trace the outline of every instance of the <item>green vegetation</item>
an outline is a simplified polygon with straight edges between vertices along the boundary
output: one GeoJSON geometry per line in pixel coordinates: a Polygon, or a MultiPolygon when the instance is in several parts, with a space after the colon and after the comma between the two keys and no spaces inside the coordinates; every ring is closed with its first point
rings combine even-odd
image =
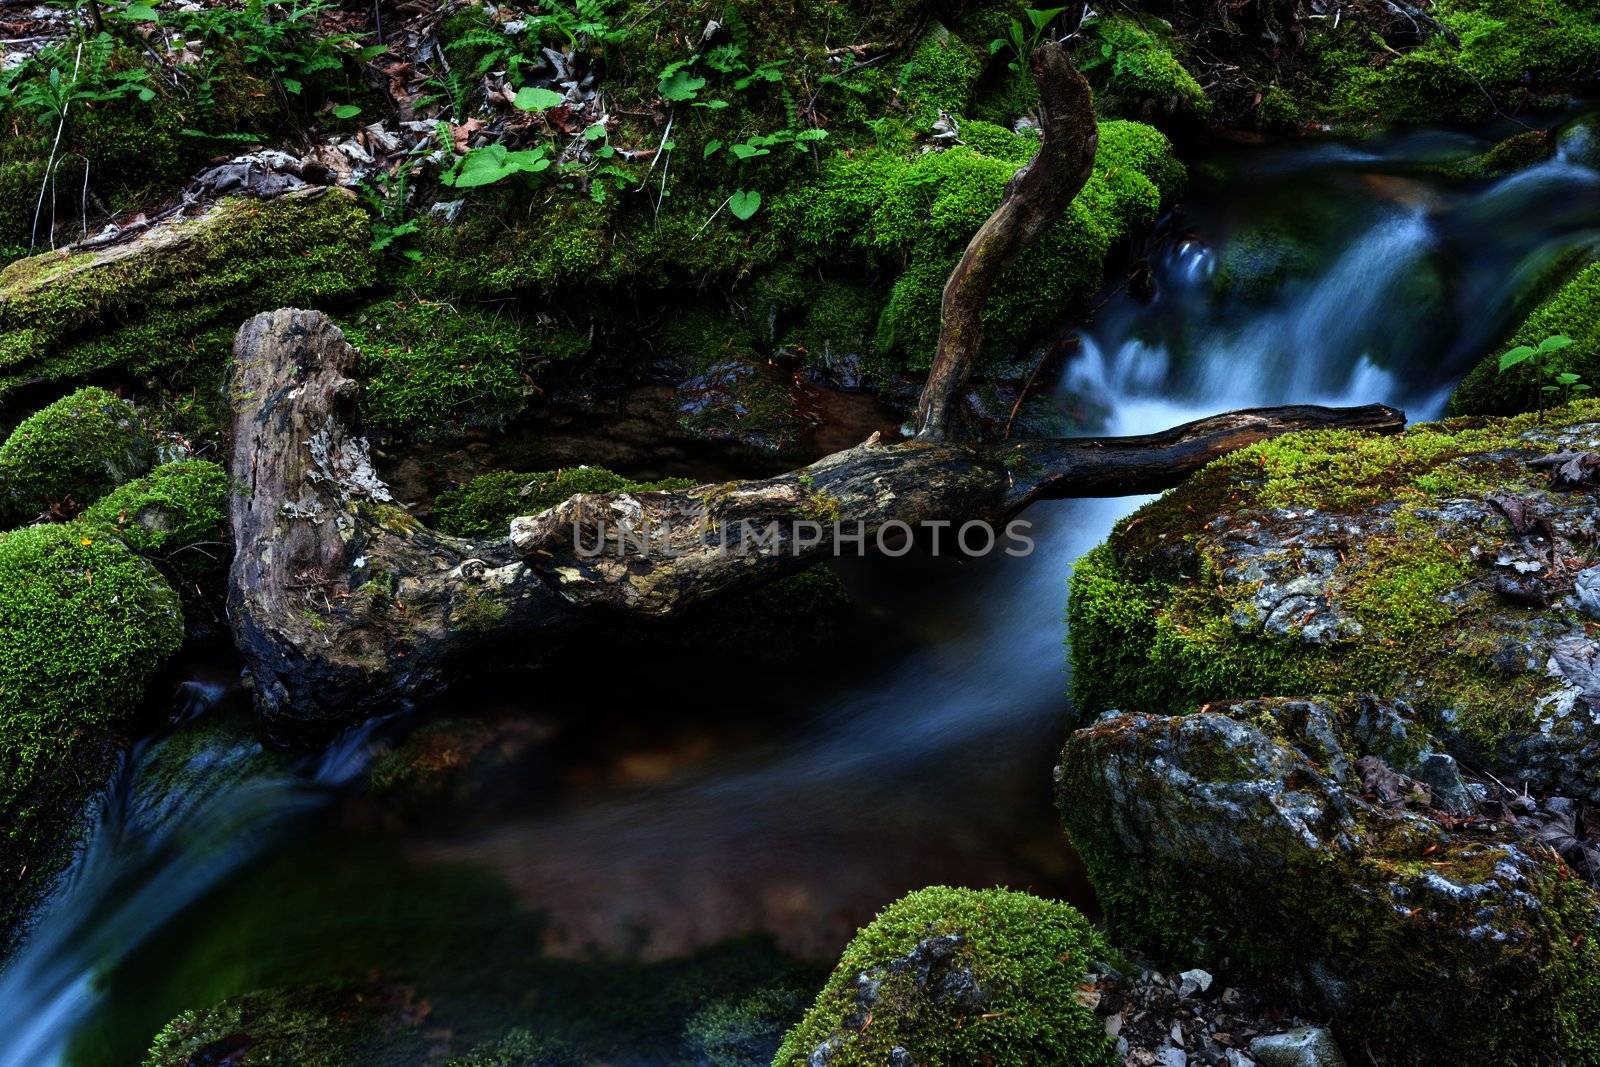
{"type": "Polygon", "coordinates": [[[425,1053],[425,1038],[416,1028],[427,1009],[410,1001],[405,991],[373,987],[326,985],[292,990],[256,992],[232,998],[210,1008],[185,1012],[159,1031],[143,1063],[144,1067],[180,1067],[211,1062],[268,1067],[375,1067],[387,1063],[412,1061],[425,1053]]]}
{"type": "Polygon", "coordinates": [[[361,95],[359,68],[381,51],[323,25],[334,4],[319,2],[256,1],[239,8],[212,5],[189,10],[160,11],[141,0],[102,3],[104,30],[92,25],[88,7],[78,6],[75,33],[0,73],[0,187],[9,194],[0,203],[0,249],[12,250],[0,262],[30,248],[54,247],[54,229],[88,225],[78,215],[90,197],[114,211],[142,208],[169,195],[189,172],[231,145],[249,145],[286,132],[332,99],[361,95]]]}
{"type": "Polygon", "coordinates": [[[499,314],[416,299],[393,299],[377,302],[350,316],[344,335],[361,352],[360,375],[364,383],[362,411],[367,425],[386,438],[425,438],[465,427],[494,427],[520,412],[531,390],[527,372],[532,361],[529,340],[517,323],[499,314]]]}
{"type": "MultiPolygon", "coordinates": [[[[1534,310],[1510,338],[1506,351],[1489,356],[1467,375],[1451,396],[1450,411],[1459,415],[1509,415],[1546,406],[1553,396],[1544,387],[1560,384],[1560,375],[1575,374],[1574,384],[1600,382],[1600,262],[1591,263],[1534,310]],[[1568,337],[1572,343],[1543,351],[1537,359],[1524,358],[1502,367],[1508,356],[1526,347],[1537,351],[1554,336],[1568,337]]],[[[1559,388],[1554,397],[1561,399],[1559,388]]]]}
{"type": "Polygon", "coordinates": [[[1600,50],[1600,27],[1587,0],[1438,0],[1428,11],[1456,40],[1435,33],[1422,44],[1403,52],[1377,49],[1357,19],[1315,40],[1310,79],[1328,87],[1326,112],[1345,121],[1397,124],[1446,121],[1481,122],[1513,110],[1551,106],[1563,97],[1562,88],[1594,80],[1593,56],[1600,50]]]}
{"type": "Polygon", "coordinates": [[[1211,103],[1204,90],[1180,60],[1170,26],[1150,15],[1139,19],[1117,14],[1097,17],[1088,25],[1086,39],[1078,51],[1078,64],[1096,90],[1098,107],[1109,113],[1144,119],[1170,117],[1201,122],[1210,115],[1211,103]]]}
{"type": "Polygon", "coordinates": [[[446,1067],[583,1067],[584,1061],[566,1045],[560,1042],[537,1037],[524,1028],[510,1032],[501,1039],[476,1048],[465,1056],[450,1060],[446,1067]]]}
{"type": "Polygon", "coordinates": [[[825,1061],[837,1067],[887,1064],[892,1047],[903,1047],[920,1067],[959,1067],[980,1063],[1003,1067],[1046,1063],[1064,1066],[1112,1064],[1111,1042],[1097,1016],[1077,1000],[1078,987],[1091,964],[1111,958],[1109,950],[1093,927],[1071,906],[1001,889],[979,891],[935,887],[915,892],[889,906],[851,941],[815,1004],[779,1048],[773,1067],[799,1067],[825,1042],[833,1049],[825,1061]],[[895,963],[921,952],[932,968],[895,963]],[[925,944],[944,939],[950,954],[931,954],[925,944]],[[859,1000],[862,989],[874,990],[870,1004],[859,1000]]]}
{"type": "Polygon", "coordinates": [[[151,566],[96,528],[74,524],[29,527],[0,535],[0,847],[0,939],[9,938],[22,914],[69,858],[69,843],[84,804],[102,786],[127,719],[151,677],[182,641],[183,629],[177,597],[151,566]]]}
{"type": "Polygon", "coordinates": [[[122,540],[132,551],[156,563],[184,599],[186,616],[196,621],[196,598],[208,598],[218,610],[226,593],[228,565],[232,555],[228,518],[229,475],[219,466],[204,460],[186,460],[160,465],[148,475],[122,485],[88,507],[78,521],[86,527],[97,527],[122,540]]]}
{"type": "Polygon", "coordinates": [[[435,528],[455,536],[488,538],[506,536],[512,518],[537,514],[577,494],[682,489],[695,484],[688,479],[669,479],[648,483],[636,482],[600,467],[578,467],[548,472],[495,472],[477,477],[457,488],[441,493],[435,502],[432,521],[435,528]]]}
{"type": "Polygon", "coordinates": [[[136,409],[100,387],[86,387],[27,417],[0,446],[0,519],[13,526],[52,513],[67,517],[114,487],[149,470],[156,448],[136,409]]]}

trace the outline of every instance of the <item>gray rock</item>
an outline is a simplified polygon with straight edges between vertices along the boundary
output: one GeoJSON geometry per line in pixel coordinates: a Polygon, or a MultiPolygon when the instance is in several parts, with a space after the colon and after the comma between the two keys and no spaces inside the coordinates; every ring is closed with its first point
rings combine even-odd
{"type": "Polygon", "coordinates": [[[1600,620],[1600,566],[1586,568],[1576,576],[1574,584],[1574,593],[1582,610],[1593,619],[1600,620]]]}
{"type": "Polygon", "coordinates": [[[1250,1050],[1262,1067],[1345,1067],[1346,1062],[1332,1036],[1327,1030],[1316,1027],[1305,1027],[1279,1034],[1256,1038],[1251,1044],[1250,1050]]]}

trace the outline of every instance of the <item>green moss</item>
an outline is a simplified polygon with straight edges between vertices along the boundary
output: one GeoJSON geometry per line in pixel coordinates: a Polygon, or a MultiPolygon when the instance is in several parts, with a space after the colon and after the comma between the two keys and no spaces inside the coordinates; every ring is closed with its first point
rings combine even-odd
{"type": "Polygon", "coordinates": [[[911,894],[888,907],[847,946],[833,974],[802,1022],[786,1036],[773,1067],[799,1067],[826,1041],[834,1046],[826,1062],[837,1067],[887,1064],[891,1049],[902,1046],[920,1067],[962,1067],[978,1063],[1001,1067],[1029,1064],[1083,1065],[1112,1063],[1111,1044],[1098,1018],[1075,998],[1088,966],[1110,955],[1094,928],[1070,906],[1007,890],[980,891],[934,887],[911,894]],[[936,976],[923,975],[919,987],[915,966],[894,966],[928,938],[959,937],[946,966],[952,977],[969,973],[981,994],[965,1006],[940,999],[936,976]],[[863,973],[879,980],[871,1003],[862,1003],[863,973]]]}
{"type": "Polygon", "coordinates": [[[537,1037],[527,1029],[517,1029],[499,1040],[476,1048],[464,1056],[451,1059],[446,1067],[582,1067],[583,1061],[570,1047],[559,1041],[537,1037]]]}
{"type": "Polygon", "coordinates": [[[1590,386],[1600,386],[1600,260],[1589,264],[1537,308],[1519,326],[1501,350],[1490,354],[1470,371],[1451,396],[1450,411],[1458,415],[1504,415],[1536,409],[1549,403],[1552,397],[1541,390],[1544,383],[1531,363],[1524,363],[1502,374],[1497,364],[1501,353],[1522,345],[1537,346],[1547,337],[1564,334],[1576,343],[1552,354],[1547,363],[1556,372],[1574,372],[1590,386]]]}
{"type": "Polygon", "coordinates": [[[157,563],[183,596],[187,615],[196,619],[197,598],[209,599],[214,609],[219,609],[226,592],[228,567],[232,552],[228,521],[229,476],[219,465],[203,460],[185,460],[159,466],[147,476],[122,485],[90,506],[80,517],[81,525],[98,527],[123,541],[132,551],[157,563]]]}
{"type": "Polygon", "coordinates": [[[155,447],[137,411],[129,404],[99,387],[86,387],[25,418],[0,447],[0,516],[13,524],[29,521],[54,509],[72,513],[74,504],[84,506],[118,485],[149,470],[155,447]]]}
{"type": "Polygon", "coordinates": [[[31,527],[0,535],[0,845],[0,938],[12,931],[17,920],[68,857],[67,843],[85,802],[100,787],[113,759],[116,742],[146,683],[182,641],[183,630],[177,597],[151,566],[96,529],[70,524],[31,527]]]}
{"type": "Polygon", "coordinates": [[[694,1062],[705,1067],[769,1067],[786,1034],[803,1016],[807,998],[790,987],[772,987],[737,1000],[716,1002],[694,1015],[686,1028],[686,1044],[694,1062]]]}
{"type": "Polygon", "coordinates": [[[227,536],[228,475],[219,465],[202,459],[168,463],[156,468],[147,476],[123,484],[90,506],[80,517],[85,525],[99,525],[121,539],[130,549],[142,555],[166,556],[200,545],[220,546],[227,536]]]}
{"type": "Polygon", "coordinates": [[[144,1067],[189,1067],[194,1064],[225,1063],[239,1067],[373,1067],[384,1063],[409,1062],[425,1053],[423,1036],[412,1029],[426,1013],[425,1005],[408,1005],[404,993],[378,988],[333,985],[281,991],[263,991],[235,997],[210,1008],[185,1012],[159,1031],[144,1061],[144,1067]]]}
{"type": "Polygon", "coordinates": [[[1191,120],[1204,120],[1211,112],[1211,102],[1200,85],[1180,61],[1170,26],[1153,16],[1131,17],[1119,14],[1093,18],[1087,28],[1084,40],[1077,50],[1078,63],[1098,93],[1097,104],[1107,113],[1146,119],[1168,116],[1191,120]]]}
{"type": "Polygon", "coordinates": [[[1596,72],[1591,58],[1600,51],[1600,27],[1587,0],[1438,0],[1428,12],[1459,39],[1459,48],[1439,34],[1404,52],[1373,47],[1356,20],[1321,40],[1318,80],[1328,87],[1327,112],[1345,120],[1389,122],[1486,121],[1497,114],[1551,103],[1543,93],[1592,82],[1596,72]]]}
{"type": "MultiPolygon", "coordinates": [[[[216,324],[231,329],[251,314],[284,306],[325,307],[372,284],[376,264],[369,250],[370,226],[366,213],[342,190],[314,194],[292,194],[272,200],[228,200],[200,219],[164,228],[130,244],[102,251],[52,253],[14,262],[0,273],[0,394],[23,382],[68,380],[112,367],[151,377],[178,376],[194,354],[185,339],[216,324]]],[[[209,346],[203,350],[209,360],[224,355],[209,346]]]]}
{"type": "MultiPolygon", "coordinates": [[[[840,244],[851,244],[878,257],[909,261],[892,288],[879,325],[875,346],[883,356],[901,359],[913,370],[927,369],[939,326],[939,305],[945,281],[970,237],[997,207],[1022,154],[1006,145],[1006,158],[995,158],[967,145],[908,158],[888,149],[832,159],[823,169],[820,188],[775,207],[781,225],[793,232],[802,249],[818,256],[840,244]]],[[[1065,215],[1000,281],[985,316],[985,347],[990,354],[1006,352],[1061,313],[1062,302],[1085,301],[1100,284],[1105,258],[1115,243],[1154,221],[1163,200],[1181,186],[1183,171],[1160,132],[1136,122],[1103,121],[1094,172],[1065,215]]],[[[980,127],[981,143],[995,144],[991,131],[980,127]]]]}
{"type": "Polygon", "coordinates": [[[361,352],[359,375],[363,382],[362,413],[368,426],[388,439],[423,439],[467,427],[499,426],[521,410],[532,387],[525,374],[532,357],[529,338],[513,320],[493,313],[424,300],[399,298],[377,302],[348,317],[344,336],[361,352]]]}
{"type": "Polygon", "coordinates": [[[1472,548],[1492,554],[1499,544],[1490,533],[1463,531],[1441,538],[1435,509],[1441,502],[1526,484],[1534,492],[1544,484],[1544,474],[1529,470],[1522,461],[1548,447],[1521,436],[1525,431],[1600,418],[1600,404],[1584,402],[1565,409],[1501,421],[1466,420],[1418,426],[1401,435],[1382,437],[1346,431],[1292,434],[1232,453],[1118,525],[1109,542],[1080,560],[1073,574],[1069,604],[1074,702],[1087,715],[1107,708],[1173,714],[1207,702],[1283,693],[1376,692],[1408,696],[1428,712],[1451,712],[1458,733],[1490,752],[1509,731],[1527,725],[1529,710],[1551,683],[1535,674],[1505,675],[1492,665],[1484,642],[1521,615],[1478,587],[1472,548]],[[1338,513],[1383,508],[1384,527],[1365,526],[1360,545],[1346,546],[1326,585],[1337,611],[1360,627],[1359,635],[1324,645],[1266,633],[1252,600],[1260,582],[1224,573],[1223,529],[1272,507],[1338,513]]]}
{"type": "Polygon", "coordinates": [[[455,536],[488,538],[506,536],[512,518],[540,513],[576,494],[667,490],[687,488],[694,484],[688,479],[668,479],[648,483],[636,482],[602,468],[585,466],[546,472],[495,472],[477,477],[459,487],[440,494],[435,501],[432,522],[435,528],[455,536]]]}
{"type": "Polygon", "coordinates": [[[1466,181],[1498,178],[1549,158],[1554,148],[1550,133],[1542,130],[1529,130],[1500,141],[1486,151],[1461,159],[1434,165],[1426,169],[1447,178],[1466,181]]]}
{"type": "Polygon", "coordinates": [[[912,123],[921,129],[930,126],[943,112],[953,116],[966,114],[981,67],[976,51],[943,28],[936,25],[916,46],[899,73],[899,91],[909,110],[912,123]]]}

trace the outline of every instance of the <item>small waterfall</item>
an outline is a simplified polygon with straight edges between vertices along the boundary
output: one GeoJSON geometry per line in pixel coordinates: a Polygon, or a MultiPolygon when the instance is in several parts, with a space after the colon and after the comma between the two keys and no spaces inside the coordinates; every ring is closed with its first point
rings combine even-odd
{"type": "MultiPolygon", "coordinates": [[[[0,1001],[9,1024],[0,1036],[0,1067],[48,1067],[60,1063],[77,1023],[92,1012],[99,999],[96,976],[128,956],[146,939],[242,867],[278,843],[297,818],[325,803],[333,788],[360,774],[378,719],[347,732],[307,768],[267,755],[252,737],[227,733],[187,753],[173,751],[186,741],[183,734],[135,745],[126,755],[97,804],[94,825],[74,863],[48,901],[22,950],[0,975],[0,1001]]],[[[190,681],[179,688],[176,711],[186,720],[202,717],[222,694],[215,685],[190,681]]]]}

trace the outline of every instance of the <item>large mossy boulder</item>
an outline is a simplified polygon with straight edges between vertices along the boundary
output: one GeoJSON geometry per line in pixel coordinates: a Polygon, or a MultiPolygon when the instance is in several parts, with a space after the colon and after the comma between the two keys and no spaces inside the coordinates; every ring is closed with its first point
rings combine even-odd
{"type": "Polygon", "coordinates": [[[1069,607],[1075,703],[1088,716],[1110,708],[1174,715],[1204,703],[1286,693],[1379,692],[1411,700],[1455,751],[1487,764],[1504,778],[1600,801],[1600,694],[1591,671],[1600,658],[1600,645],[1591,634],[1594,517],[1600,498],[1590,455],[1600,447],[1600,403],[1585,401],[1559,410],[1502,420],[1465,419],[1419,426],[1391,438],[1343,431],[1291,435],[1234,452],[1119,524],[1107,543],[1082,558],[1073,575],[1069,607]],[[1580,458],[1558,465],[1552,456],[1572,452],[1580,458]]]}
{"type": "Polygon", "coordinates": [[[1363,1049],[1375,1062],[1542,1063],[1600,1063],[1600,897],[1537,839],[1524,837],[1515,825],[1480,818],[1455,766],[1405,705],[1361,697],[1334,701],[1266,699],[1170,717],[1113,713],[1069,739],[1058,772],[1060,809],[1118,941],[1172,962],[1187,962],[1284,983],[1304,1009],[1332,1017],[1345,1049],[1363,1049]]]}
{"type": "Polygon", "coordinates": [[[0,271],[0,395],[25,382],[70,380],[112,368],[186,384],[218,382],[238,323],[253,313],[284,306],[325,306],[371,285],[376,271],[368,216],[348,190],[297,190],[273,200],[228,199],[193,219],[160,224],[123,243],[79,251],[69,249],[18,260],[0,271]]]}
{"type": "Polygon", "coordinates": [[[28,527],[0,535],[0,841],[0,948],[15,931],[15,925],[70,857],[70,844],[87,801],[104,784],[130,714],[163,661],[181,645],[183,628],[178,598],[153,567],[97,528],[73,524],[28,527]]]}
{"type": "Polygon", "coordinates": [[[93,501],[115,487],[148,471],[155,457],[154,441],[134,407],[100,387],[85,387],[26,418],[0,446],[0,521],[13,526],[58,511],[66,514],[93,501]]]}
{"type": "Polygon", "coordinates": [[[1459,415],[1507,415],[1538,409],[1562,398],[1560,391],[1553,395],[1545,390],[1553,375],[1569,372],[1578,375],[1583,385],[1600,386],[1600,260],[1586,266],[1534,310],[1501,348],[1491,353],[1469,372],[1450,398],[1450,412],[1459,415]],[[1521,346],[1537,347],[1549,337],[1566,336],[1574,343],[1549,353],[1543,364],[1528,361],[1501,372],[1498,365],[1502,353],[1521,346]]]}
{"type": "Polygon", "coordinates": [[[852,940],[810,1012],[785,1038],[772,1067],[914,1065],[924,1067],[1055,1065],[1059,1067],[1111,1064],[1111,1042],[1099,1018],[1077,998],[1087,970],[1111,954],[1093,927],[1073,907],[1016,892],[935,887],[915,892],[889,906],[852,940]]]}

